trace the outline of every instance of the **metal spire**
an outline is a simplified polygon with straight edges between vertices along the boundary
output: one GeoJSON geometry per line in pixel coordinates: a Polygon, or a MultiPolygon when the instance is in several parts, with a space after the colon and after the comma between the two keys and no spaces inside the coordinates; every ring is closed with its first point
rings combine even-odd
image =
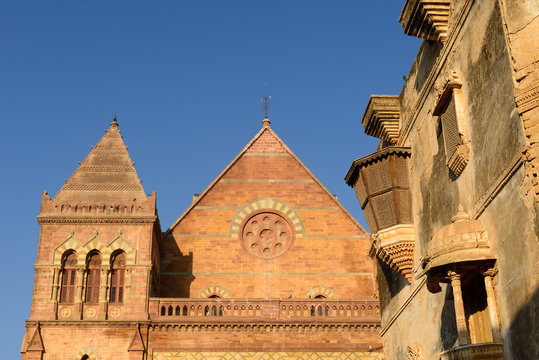
{"type": "Polygon", "coordinates": [[[265,92],[264,96],[261,100],[261,101],[263,104],[263,109],[265,113],[265,117],[267,120],[268,114],[268,112],[270,108],[269,101],[270,103],[271,96],[268,96],[267,90],[268,86],[266,81],[265,86],[265,92]]]}

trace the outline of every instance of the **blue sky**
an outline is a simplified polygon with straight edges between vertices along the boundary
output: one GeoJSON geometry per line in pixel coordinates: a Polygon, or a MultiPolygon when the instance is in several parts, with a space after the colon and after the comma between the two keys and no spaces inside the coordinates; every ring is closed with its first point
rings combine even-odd
{"type": "Polygon", "coordinates": [[[4,293],[0,300],[4,324],[0,330],[0,345],[5,359],[18,359],[25,321],[29,313],[39,229],[35,216],[39,213],[41,191],[46,190],[53,196],[103,134],[116,112],[127,145],[146,192],[156,191],[163,231],[188,207],[193,193],[201,192],[260,129],[263,116],[260,101],[267,80],[272,98],[270,117],[273,129],[308,167],[362,224],[366,224],[353,191],[345,185],[343,178],[353,160],[374,151],[378,140],[364,135],[360,120],[370,94],[398,94],[418,50],[421,40],[404,36],[398,20],[404,1],[315,1],[299,0],[277,1],[40,1],[4,1],[0,2],[0,118],[3,134],[0,150],[2,173],[3,204],[0,208],[3,251],[1,266],[4,293]]]}

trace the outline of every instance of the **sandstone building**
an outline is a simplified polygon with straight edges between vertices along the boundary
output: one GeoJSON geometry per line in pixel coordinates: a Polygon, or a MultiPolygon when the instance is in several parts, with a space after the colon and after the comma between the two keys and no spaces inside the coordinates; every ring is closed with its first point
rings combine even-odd
{"type": "Polygon", "coordinates": [[[331,360],[381,359],[379,303],[374,294],[375,286],[368,234],[277,136],[266,117],[260,131],[208,187],[165,232],[161,231],[156,205],[156,194],[146,195],[125,146],[115,118],[103,137],[52,199],[44,191],[39,216],[40,232],[32,306],[21,350],[23,359],[85,360],[122,359],[128,360],[233,359],[324,359],[331,360]]]}
{"type": "Polygon", "coordinates": [[[399,19],[406,34],[424,39],[400,95],[372,95],[362,119],[365,132],[382,140],[376,152],[354,161],[345,179],[349,186],[353,186],[373,234],[371,256],[376,257],[384,352],[387,359],[501,359],[523,360],[539,358],[537,307],[539,300],[538,280],[539,186],[539,8],[537,0],[407,0],[399,19]]]}

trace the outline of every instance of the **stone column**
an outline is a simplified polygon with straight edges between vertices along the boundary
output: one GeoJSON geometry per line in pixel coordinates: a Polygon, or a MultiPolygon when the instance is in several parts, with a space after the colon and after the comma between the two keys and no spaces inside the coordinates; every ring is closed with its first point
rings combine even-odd
{"type": "Polygon", "coordinates": [[[126,267],[126,270],[125,270],[127,277],[126,275],[125,283],[124,302],[129,298],[130,298],[131,294],[132,279],[133,267],[126,267]]]}
{"type": "Polygon", "coordinates": [[[77,283],[76,284],[76,292],[74,301],[75,305],[75,319],[82,319],[82,313],[83,291],[84,287],[85,269],[86,267],[83,265],[78,265],[76,271],[77,276],[76,279],[77,283]]]}
{"type": "Polygon", "coordinates": [[[460,275],[453,271],[449,271],[448,276],[450,280],[453,291],[454,303],[457,329],[458,333],[458,342],[459,346],[467,345],[471,342],[469,340],[468,330],[467,330],[465,313],[462,295],[461,286],[460,275]]]}
{"type": "Polygon", "coordinates": [[[108,308],[108,289],[110,269],[110,265],[101,265],[101,282],[100,286],[99,305],[99,313],[98,318],[101,320],[106,320],[107,316],[108,308]]]}
{"type": "Polygon", "coordinates": [[[489,312],[492,330],[493,342],[503,342],[497,308],[495,296],[494,289],[492,282],[492,278],[497,274],[497,269],[490,269],[483,273],[485,277],[485,285],[487,296],[487,301],[489,312]]]}
{"type": "Polygon", "coordinates": [[[61,270],[60,266],[54,266],[53,269],[52,290],[51,302],[53,303],[53,316],[57,321],[59,294],[60,283],[61,274],[60,270],[61,270]]]}

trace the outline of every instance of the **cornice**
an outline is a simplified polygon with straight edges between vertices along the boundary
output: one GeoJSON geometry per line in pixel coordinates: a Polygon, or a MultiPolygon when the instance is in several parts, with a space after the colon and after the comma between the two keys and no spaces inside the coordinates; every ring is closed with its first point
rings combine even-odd
{"type": "Polygon", "coordinates": [[[88,217],[84,216],[80,217],[72,216],[53,216],[41,215],[37,216],[38,224],[82,224],[93,223],[91,224],[100,223],[109,224],[124,223],[128,223],[132,224],[137,223],[155,223],[157,220],[157,215],[135,217],[131,216],[114,216],[88,217]]]}
{"type": "Polygon", "coordinates": [[[175,330],[179,331],[184,330],[223,330],[227,331],[242,330],[257,330],[261,331],[274,330],[289,330],[310,329],[318,331],[322,330],[339,331],[346,330],[379,332],[381,328],[381,324],[379,320],[363,321],[349,321],[343,320],[337,321],[333,320],[329,321],[309,319],[303,321],[285,322],[274,320],[263,319],[257,320],[225,319],[219,319],[215,318],[202,321],[198,320],[194,321],[147,321],[125,320],[119,321],[109,320],[105,321],[101,320],[76,320],[72,321],[58,320],[26,320],[26,327],[35,327],[38,323],[42,327],[99,327],[103,328],[147,326],[153,330],[164,331],[175,330]]]}

